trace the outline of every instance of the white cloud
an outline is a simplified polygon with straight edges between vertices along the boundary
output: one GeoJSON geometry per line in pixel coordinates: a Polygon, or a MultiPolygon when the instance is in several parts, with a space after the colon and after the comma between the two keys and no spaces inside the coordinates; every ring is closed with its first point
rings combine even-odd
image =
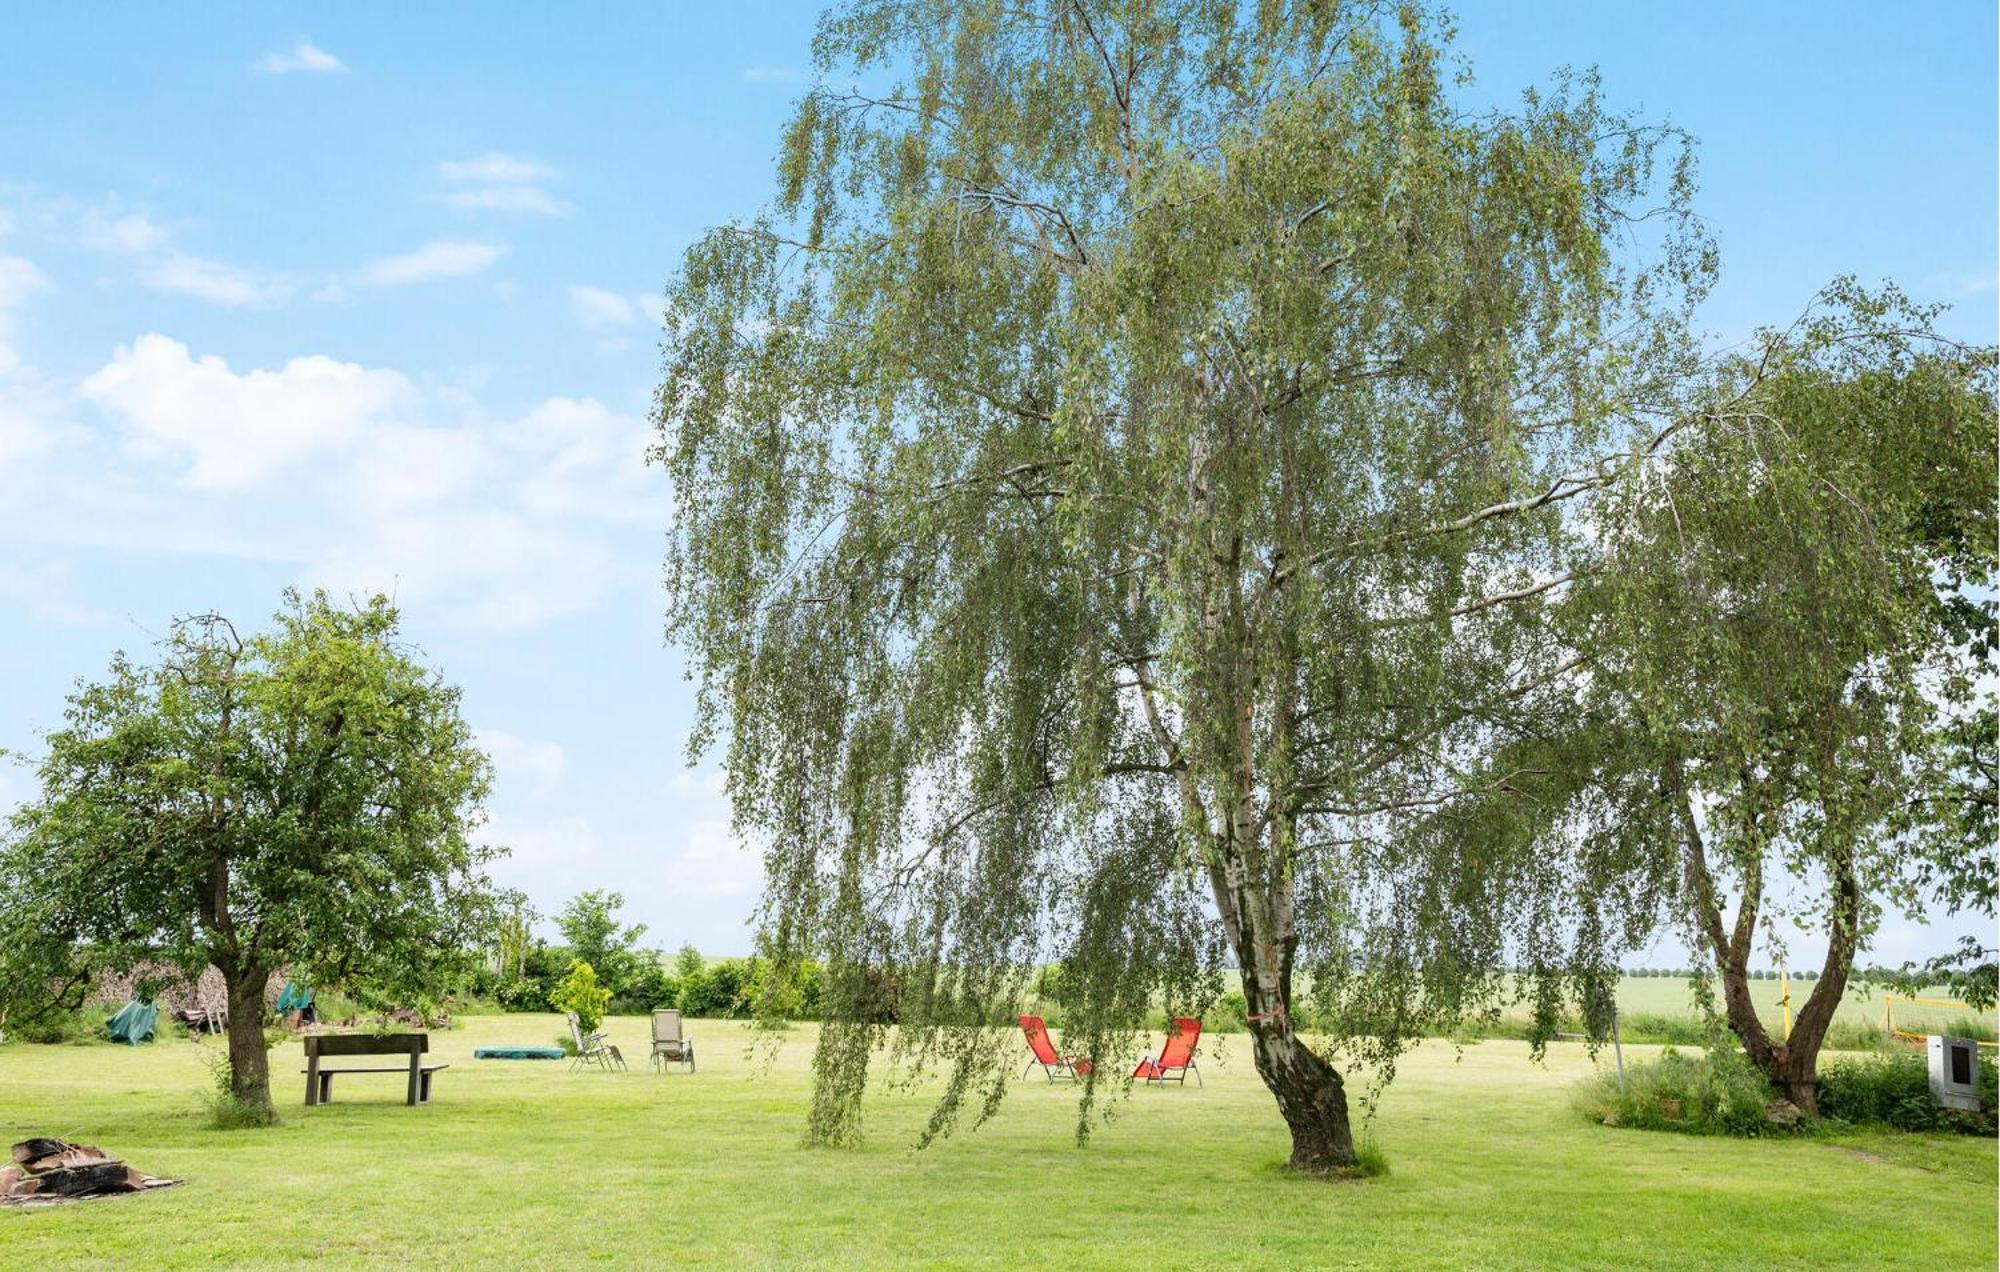
{"type": "Polygon", "coordinates": [[[530,159],[495,152],[473,159],[442,162],[437,173],[445,183],[461,187],[441,196],[446,203],[460,209],[527,213],[548,216],[568,216],[574,206],[541,188],[560,176],[554,168],[530,159]]]}
{"type": "Polygon", "coordinates": [[[795,82],[803,78],[802,72],[794,68],[767,66],[753,66],[745,68],[741,71],[741,77],[744,81],[754,83],[784,83],[795,82]]]}
{"type": "Polygon", "coordinates": [[[22,560],[0,559],[0,602],[22,606],[34,621],[67,626],[100,624],[108,620],[107,615],[78,601],[75,592],[74,571],[67,561],[53,560],[32,564],[22,560]]]}
{"type": "Polygon", "coordinates": [[[225,307],[261,307],[282,304],[293,294],[294,288],[290,282],[259,271],[185,253],[174,253],[147,261],[139,270],[140,282],[153,290],[188,295],[225,307]]]}
{"type": "Polygon", "coordinates": [[[497,781],[504,786],[522,783],[543,794],[560,780],[565,760],[563,748],[554,742],[528,740],[500,729],[483,728],[475,730],[475,742],[494,762],[497,781]]]}
{"type": "Polygon", "coordinates": [[[393,286],[474,274],[484,270],[506,255],[508,248],[501,244],[455,240],[437,240],[407,253],[375,260],[362,267],[356,275],[358,281],[369,286],[393,286]]]}
{"type": "Polygon", "coordinates": [[[761,856],[736,839],[726,819],[716,818],[689,823],[682,848],[668,859],[665,871],[666,883],[672,895],[710,899],[755,897],[764,879],[761,856]]]}
{"type": "Polygon", "coordinates": [[[0,541],[28,545],[160,550],[293,562],[296,581],[344,592],[386,591],[450,623],[488,630],[521,629],[597,609],[612,595],[639,596],[653,588],[654,532],[667,512],[662,479],[643,463],[651,432],[647,422],[590,399],[551,398],[518,415],[492,416],[480,406],[473,387],[417,384],[401,373],[313,355],[270,368],[239,369],[164,335],[149,333],[74,388],[74,403],[99,413],[95,427],[65,422],[65,405],[0,394],[0,448],[16,458],[0,467],[0,541]]]}
{"type": "Polygon", "coordinates": [[[593,286],[577,285],[569,289],[572,312],[580,323],[592,331],[631,326],[639,320],[639,310],[632,301],[617,293],[593,286]]]}
{"type": "Polygon", "coordinates": [[[447,182],[513,185],[538,184],[554,179],[558,174],[554,169],[537,161],[496,152],[474,159],[442,162],[439,166],[439,176],[447,182]]]}
{"type": "Polygon", "coordinates": [[[321,356],[294,358],[277,371],[254,370],[239,376],[218,356],[192,357],[186,345],[162,335],[152,333],[117,351],[112,362],[82,383],[83,395],[121,417],[131,429],[128,449],[137,456],[187,464],[185,482],[198,489],[245,489],[308,457],[347,446],[361,432],[410,402],[410,382],[394,371],[371,371],[321,356]]]}
{"type": "Polygon", "coordinates": [[[664,308],[664,298],[656,293],[641,293],[629,296],[594,286],[574,285],[569,290],[572,314],[580,325],[587,330],[598,334],[597,348],[600,353],[615,353],[631,347],[629,334],[657,322],[664,308]]]}
{"type": "MultiPolygon", "coordinates": [[[[23,305],[30,296],[49,287],[48,279],[33,262],[19,256],[0,256],[0,377],[16,370],[20,364],[19,355],[13,345],[13,311],[23,305]]],[[[4,455],[5,433],[0,431],[0,455],[4,455]]],[[[4,420],[0,420],[0,427],[4,427],[4,420]]]]}
{"type": "Polygon", "coordinates": [[[444,196],[444,201],[451,206],[466,210],[484,210],[518,212],[555,217],[568,216],[573,210],[573,205],[567,201],[556,198],[540,188],[531,186],[500,186],[453,192],[444,196]]]}
{"type": "Polygon", "coordinates": [[[115,197],[78,210],[72,201],[59,201],[43,213],[56,227],[57,236],[95,251],[132,258],[138,282],[151,290],[188,296],[229,308],[271,307],[287,303],[298,288],[294,277],[181,251],[174,245],[172,233],[143,209],[127,211],[115,197]]]}
{"type": "Polygon", "coordinates": [[[168,238],[167,232],[155,223],[143,211],[119,214],[93,207],[84,214],[78,229],[85,245],[96,250],[132,255],[144,254],[165,246],[168,238]]]}
{"type": "Polygon", "coordinates": [[[269,53],[255,64],[258,70],[268,75],[280,75],[292,73],[344,73],[349,69],[339,58],[319,48],[308,40],[300,40],[289,53],[269,53]]]}

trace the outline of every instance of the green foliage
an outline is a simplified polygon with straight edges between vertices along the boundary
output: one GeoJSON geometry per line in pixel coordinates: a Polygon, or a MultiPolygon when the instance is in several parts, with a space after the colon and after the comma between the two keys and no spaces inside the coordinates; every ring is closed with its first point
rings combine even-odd
{"type": "MultiPolygon", "coordinates": [[[[399,643],[397,613],[384,597],[346,608],[324,596],[289,593],[270,630],[246,637],[220,615],[205,615],[175,623],[155,664],[141,667],[119,654],[103,681],[79,684],[39,766],[40,793],[11,817],[0,854],[0,1000],[36,999],[93,971],[158,961],[191,976],[213,963],[236,996],[256,1001],[279,966],[308,983],[340,986],[371,1006],[431,999],[463,978],[491,925],[483,863],[492,854],[472,841],[490,769],[459,712],[459,694],[399,643]]],[[[237,1095],[256,1104],[269,1101],[265,1076],[237,1073],[237,1095]]]]}
{"type": "Polygon", "coordinates": [[[700,952],[691,944],[683,944],[675,956],[673,966],[673,974],[680,982],[687,982],[700,975],[704,968],[704,959],[700,952]]]}
{"type": "Polygon", "coordinates": [[[655,956],[641,957],[636,968],[626,976],[621,988],[612,995],[610,1010],[618,1014],[642,1014],[658,1008],[672,1008],[679,1003],[680,983],[668,975],[655,956]]]}
{"type": "Polygon", "coordinates": [[[569,947],[571,957],[591,965],[607,988],[615,995],[630,991],[633,981],[650,966],[657,966],[657,955],[638,950],[636,943],[646,930],[644,925],[620,926],[616,914],[625,901],[621,893],[602,889],[584,891],[571,899],[555,920],[569,947]]]}
{"type": "Polygon", "coordinates": [[[1727,971],[1722,1009],[1753,1061],[1780,1083],[1809,1071],[1853,963],[1888,907],[1927,916],[1926,890],[1937,885],[1935,827],[1956,817],[1964,794],[1939,750],[1942,727],[1977,710],[1979,642],[1967,639],[1958,601],[1994,587],[1992,457],[1997,443],[1992,354],[1939,338],[1932,326],[1939,310],[1839,280],[1791,330],[1766,333],[1753,352],[1724,363],[1685,426],[1609,492],[1597,565],[1570,589],[1564,621],[1592,671],[1559,766],[1576,774],[1550,830],[1631,877],[1616,889],[1661,915],[1691,919],[1703,960],[1727,971]],[[1795,999],[1795,1033],[1781,1050],[1742,987],[1778,975],[1747,966],[1760,939],[1777,947],[1796,929],[1830,936],[1823,974],[1795,999]],[[1607,851],[1618,844],[1672,846],[1654,862],[1607,851]]]}
{"type": "Polygon", "coordinates": [[[600,985],[595,971],[588,962],[572,961],[567,973],[549,996],[551,1006],[558,1012],[573,1012],[585,1033],[596,1030],[602,1021],[611,998],[611,992],[600,985]]]}
{"type": "Polygon", "coordinates": [[[1737,1049],[1721,1048],[1693,1056],[1669,1047],[1654,1061],[1626,1063],[1623,1091],[1615,1074],[1604,1067],[1577,1090],[1577,1106],[1585,1116],[1608,1125],[1706,1135],[1759,1136],[1780,1131],[1766,1118],[1766,1107],[1777,1096],[1765,1079],[1737,1049]]]}
{"type": "Polygon", "coordinates": [[[1390,1165],[1385,1151],[1372,1133],[1365,1133],[1357,1139],[1355,1150],[1355,1161],[1350,1173],[1358,1178],[1375,1178],[1387,1176],[1390,1172],[1390,1165]]]}
{"type": "Polygon", "coordinates": [[[1977,1115],[1938,1108],[1929,1087],[1928,1060],[1924,1052],[1901,1047],[1866,1057],[1840,1057],[1825,1064],[1819,1072],[1818,1099],[1822,1117],[1859,1125],[1879,1125],[1912,1132],[1951,1131],[1990,1134],[1995,1132],[1995,1064],[1990,1054],[1981,1056],[1979,1075],[1981,1109],[1977,1115]]]}
{"type": "Polygon", "coordinates": [[[8,1019],[3,1033],[8,1040],[35,1044],[81,1044],[110,1041],[105,1021],[123,1005],[101,1000],[94,1000],[74,1006],[58,1003],[20,1013],[8,1019]]]}
{"type": "Polygon", "coordinates": [[[211,1079],[211,1088],[202,1094],[202,1103],[208,1123],[213,1129],[226,1131],[264,1128],[275,1124],[279,1120],[273,1107],[268,1103],[245,1098],[237,1091],[229,1055],[225,1049],[204,1056],[204,1062],[211,1079]]]}
{"type": "Polygon", "coordinates": [[[1152,1],[1111,10],[870,0],[829,14],[814,46],[820,76],[785,130],[773,208],[691,246],[671,289],[657,456],[675,487],[667,624],[702,681],[692,750],[725,744],[736,822],[769,845],[761,954],[780,965],[824,961],[828,1010],[811,1138],[852,1139],[881,1021],[899,1021],[897,1060],[951,1075],[925,1138],[997,1109],[1011,1057],[960,1023],[1003,1015],[1043,964],[1061,961],[1067,1028],[1087,1053],[1123,1049],[1156,1000],[1201,1008],[1218,996],[1225,946],[1235,953],[1259,1035],[1313,1091],[1285,1108],[1342,1100],[1337,1076],[1295,1038],[1294,973],[1347,1056],[1387,1065],[1409,1038],[1500,997],[1510,944],[1557,999],[1608,967],[1627,933],[1587,919],[1611,869],[1554,854],[1497,814],[1470,853],[1460,804],[1479,794],[1538,797],[1486,753],[1574,693],[1542,609],[1587,545],[1581,509],[1653,435],[1698,367],[1685,320],[1713,269],[1682,137],[1611,111],[1588,76],[1525,97],[1513,113],[1474,113],[1452,95],[1446,24],[1423,10],[1152,1]]]}
{"type": "Polygon", "coordinates": [[[752,970],[745,960],[723,959],[708,963],[702,972],[691,978],[683,978],[679,983],[678,1005],[685,1014],[692,1017],[745,1018],[752,1014],[753,1000],[751,994],[752,970]]]}

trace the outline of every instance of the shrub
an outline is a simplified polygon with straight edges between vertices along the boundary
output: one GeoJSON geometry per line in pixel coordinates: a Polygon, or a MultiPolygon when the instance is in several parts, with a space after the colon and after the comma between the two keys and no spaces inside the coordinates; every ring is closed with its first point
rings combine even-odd
{"type": "Polygon", "coordinates": [[[1241,991],[1232,991],[1222,995],[1204,1016],[1204,1031],[1220,1033],[1234,1033],[1247,1031],[1247,998],[1241,991]]]}
{"type": "Polygon", "coordinates": [[[612,1011],[622,1014],[642,1014],[657,1009],[673,1008],[679,1004],[679,983],[667,975],[657,958],[652,958],[637,969],[630,977],[625,987],[617,992],[611,1002],[612,1011]]]}
{"type": "Polygon", "coordinates": [[[1669,1046],[1656,1061],[1627,1064],[1623,1091],[1613,1073],[1604,1070],[1579,1088],[1576,1101],[1583,1115],[1607,1125],[1698,1134],[1761,1135],[1778,1130],[1766,1119],[1765,1110],[1775,1093],[1738,1050],[1721,1048],[1704,1055],[1688,1055],[1669,1046]]]}
{"type": "Polygon", "coordinates": [[[550,996],[552,1006],[558,1011],[575,1013],[584,1032],[594,1031],[602,1021],[610,999],[610,992],[599,985],[595,971],[588,962],[573,961],[567,974],[550,996]]]}
{"type": "Polygon", "coordinates": [[[1995,1064],[1982,1056],[1979,1077],[1981,1109],[1977,1115],[1938,1108],[1930,1092],[1927,1057],[1923,1052],[1901,1049],[1864,1057],[1835,1059],[1820,1069],[1817,1094],[1822,1117],[1860,1125],[1880,1125],[1908,1131],[1954,1130],[1992,1134],[1995,1126],[1995,1064]]]}
{"type": "MultiPolygon", "coordinates": [[[[274,1108],[242,1100],[233,1093],[231,1081],[232,1072],[227,1049],[206,1056],[205,1063],[211,1076],[212,1089],[202,1095],[203,1102],[211,1127],[220,1130],[252,1129],[273,1125],[278,1121],[274,1108]]],[[[267,1031],[267,1048],[273,1040],[267,1031]]]]}
{"type": "Polygon", "coordinates": [[[41,1044],[81,1044],[110,1041],[106,1021],[121,1005],[95,1000],[78,1006],[67,1008],[59,1006],[8,1021],[5,1035],[9,1040],[41,1044]]]}
{"type": "Polygon", "coordinates": [[[722,959],[709,964],[695,977],[683,979],[680,989],[681,1010],[690,1017],[737,1018],[748,1016],[750,1004],[746,992],[750,979],[749,970],[741,959],[722,959]]]}

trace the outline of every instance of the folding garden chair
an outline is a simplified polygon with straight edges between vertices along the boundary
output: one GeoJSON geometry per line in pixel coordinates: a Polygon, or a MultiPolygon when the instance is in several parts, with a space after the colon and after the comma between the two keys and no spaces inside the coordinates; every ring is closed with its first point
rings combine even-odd
{"type": "Polygon", "coordinates": [[[1158,1059],[1142,1059],[1131,1076],[1162,1084],[1171,1078],[1183,1085],[1189,1072],[1194,1072],[1199,1086],[1204,1085],[1194,1059],[1202,1025],[1199,1018],[1181,1016],[1173,1019],[1168,1037],[1158,1059]]]}

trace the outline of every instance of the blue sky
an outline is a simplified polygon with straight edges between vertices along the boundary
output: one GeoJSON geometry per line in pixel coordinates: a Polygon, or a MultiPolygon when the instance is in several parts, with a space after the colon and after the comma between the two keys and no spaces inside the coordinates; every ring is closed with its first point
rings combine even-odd
{"type": "MultiPolygon", "coordinates": [[[[411,637],[455,679],[500,771],[491,835],[517,852],[498,872],[551,909],[581,887],[616,886],[658,943],[743,952],[760,870],[731,844],[714,763],[683,764],[691,693],[660,634],[665,485],[639,461],[657,368],[656,297],[685,246],[709,224],[752,213],[770,192],[777,131],[803,84],[815,8],[803,5],[355,6],[89,10],[43,7],[0,45],[0,543],[0,746],[33,755],[74,677],[99,672],[114,649],[142,650],[174,614],[214,608],[256,619],[290,582],[397,593],[411,637]]],[[[1995,17],[1991,4],[1611,5],[1515,2],[1464,5],[1459,50],[1473,62],[1475,101],[1504,103],[1560,66],[1601,66],[1611,101],[1678,122],[1702,139],[1703,208],[1723,250],[1723,277],[1704,318],[1719,341],[1792,316],[1829,277],[1847,270],[1956,305],[1949,328],[1983,342],[1995,334],[1995,17]]],[[[1902,925],[1884,934],[1883,955],[1898,958],[1940,937],[1902,925]]],[[[0,766],[0,808],[32,793],[28,772],[0,766]]]]}

